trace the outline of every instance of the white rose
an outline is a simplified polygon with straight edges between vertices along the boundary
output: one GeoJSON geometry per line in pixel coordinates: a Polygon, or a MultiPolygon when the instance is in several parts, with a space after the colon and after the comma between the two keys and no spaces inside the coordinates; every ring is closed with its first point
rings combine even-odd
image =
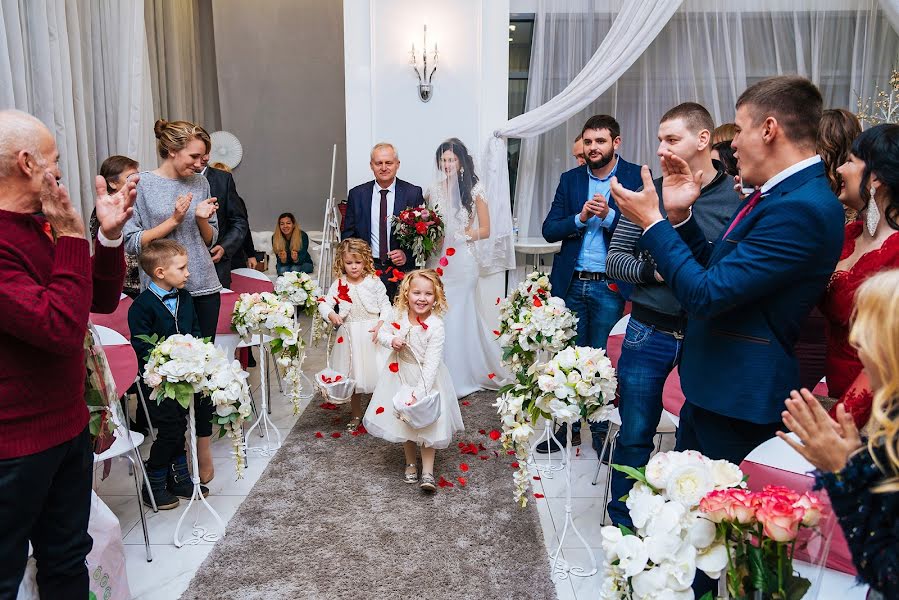
{"type": "Polygon", "coordinates": [[[162,384],[162,378],[159,374],[154,372],[145,376],[144,380],[149,387],[154,388],[162,384]]]}
{"type": "Polygon", "coordinates": [[[630,580],[635,598],[657,598],[660,592],[666,588],[667,582],[667,574],[663,568],[655,567],[639,573],[630,580]]]}
{"type": "Polygon", "coordinates": [[[652,514],[650,516],[645,527],[645,531],[648,536],[655,536],[680,535],[681,529],[681,522],[687,510],[680,503],[673,501],[667,501],[652,514]]]}
{"type": "Polygon", "coordinates": [[[664,498],[655,494],[640,482],[636,482],[631,490],[626,501],[626,505],[629,511],[633,525],[639,529],[644,528],[652,515],[654,515],[665,503],[664,498]]]}
{"type": "Polygon", "coordinates": [[[736,487],[742,483],[744,474],[737,465],[725,460],[715,460],[711,462],[710,469],[714,485],[716,489],[722,489],[736,487]]]}
{"type": "Polygon", "coordinates": [[[658,453],[650,459],[646,467],[645,473],[648,483],[655,488],[659,490],[663,490],[671,471],[671,463],[668,451],[663,453],[658,453]]]}
{"type": "Polygon", "coordinates": [[[712,490],[713,486],[708,468],[703,465],[692,464],[678,467],[672,470],[667,479],[664,487],[669,498],[678,502],[687,507],[696,506],[705,495],[712,490]]]}
{"type": "Polygon", "coordinates": [[[619,528],[614,526],[605,526],[601,528],[601,545],[607,560],[610,561],[614,561],[618,556],[615,550],[623,538],[623,534],[619,528]]]}
{"type": "Polygon", "coordinates": [[[716,525],[709,520],[697,515],[689,526],[688,533],[688,540],[692,545],[698,549],[704,549],[711,545],[715,540],[716,536],[716,525]]]}

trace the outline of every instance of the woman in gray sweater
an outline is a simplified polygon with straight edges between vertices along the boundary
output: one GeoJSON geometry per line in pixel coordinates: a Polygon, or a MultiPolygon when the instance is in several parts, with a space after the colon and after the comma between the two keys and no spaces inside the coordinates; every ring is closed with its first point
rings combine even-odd
{"type": "MultiPolygon", "coordinates": [[[[142,247],[155,239],[168,238],[177,241],[187,249],[189,278],[185,287],[192,297],[202,335],[214,340],[220,306],[220,292],[221,288],[209,250],[216,242],[218,231],[216,198],[209,198],[210,190],[207,179],[198,173],[201,167],[201,158],[210,151],[211,144],[209,134],[201,127],[186,121],[168,122],[161,119],[155,123],[154,132],[157,139],[157,149],[162,162],[156,170],[141,173],[133,216],[124,229],[126,252],[139,255],[142,247]]],[[[199,477],[204,484],[213,478],[214,471],[210,448],[212,428],[212,402],[205,397],[197,407],[196,429],[198,446],[199,477]]],[[[141,272],[141,289],[148,286],[148,276],[141,272]]]]}

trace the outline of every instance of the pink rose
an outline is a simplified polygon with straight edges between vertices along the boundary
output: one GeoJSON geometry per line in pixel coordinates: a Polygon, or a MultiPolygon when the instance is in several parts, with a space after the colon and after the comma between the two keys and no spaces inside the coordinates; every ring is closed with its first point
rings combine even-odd
{"type": "Polygon", "coordinates": [[[727,511],[729,519],[741,524],[751,524],[756,518],[756,508],[753,494],[745,490],[737,488],[722,490],[730,499],[727,511]]]}
{"type": "Polygon", "coordinates": [[[762,497],[758,499],[758,507],[756,511],[756,518],[763,526],[765,535],[778,542],[789,542],[796,538],[800,524],[803,519],[805,510],[786,501],[776,495],[766,496],[762,493],[762,497]]]}
{"type": "Polygon", "coordinates": [[[820,521],[822,509],[820,500],[817,496],[809,493],[805,493],[800,496],[799,500],[794,503],[794,507],[798,507],[804,509],[804,515],[802,521],[802,525],[808,527],[815,527],[820,521]]]}
{"type": "Polygon", "coordinates": [[[711,522],[720,523],[728,518],[728,510],[732,502],[730,495],[726,493],[728,490],[714,490],[705,496],[699,503],[699,508],[711,522]]]}
{"type": "Polygon", "coordinates": [[[800,499],[800,494],[793,490],[782,486],[776,486],[768,485],[763,488],[760,495],[767,497],[776,497],[784,501],[792,504],[796,502],[800,499]]]}

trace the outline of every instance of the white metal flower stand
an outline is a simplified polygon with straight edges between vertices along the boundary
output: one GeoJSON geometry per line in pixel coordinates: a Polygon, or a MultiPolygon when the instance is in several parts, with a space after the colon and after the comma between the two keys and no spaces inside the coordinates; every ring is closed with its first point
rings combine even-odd
{"type": "Polygon", "coordinates": [[[197,454],[197,447],[195,427],[195,404],[192,396],[189,406],[189,415],[188,430],[190,435],[191,453],[191,478],[193,485],[192,495],[186,508],[178,520],[173,536],[174,545],[179,548],[185,545],[196,545],[202,542],[214,542],[225,534],[225,526],[220,516],[208,502],[201,492],[197,454]],[[199,507],[202,503],[218,524],[221,534],[214,533],[207,528],[199,524],[199,507]],[[197,508],[190,536],[187,540],[182,540],[179,535],[183,521],[196,501],[197,508]]]}
{"type": "Polygon", "coordinates": [[[280,432],[271,420],[269,414],[269,399],[267,354],[262,336],[258,334],[260,346],[260,358],[259,362],[262,405],[258,413],[257,418],[247,431],[245,441],[247,453],[254,451],[263,456],[271,456],[280,448],[282,441],[280,432]],[[261,446],[250,446],[251,434],[259,425],[263,425],[258,435],[265,438],[265,444],[261,446]],[[277,440],[276,444],[272,445],[272,431],[277,440]]]}
{"type": "Polygon", "coordinates": [[[548,419],[544,419],[544,429],[542,434],[531,444],[528,463],[534,467],[542,477],[549,479],[553,479],[555,473],[565,469],[567,457],[561,442],[556,437],[554,431],[554,421],[548,419]],[[539,453],[536,452],[536,447],[544,441],[548,442],[547,443],[549,447],[554,443],[556,447],[563,449],[558,460],[554,460],[553,456],[553,452],[546,453],[545,458],[541,458],[539,453]]]}
{"type": "Polygon", "coordinates": [[[572,449],[571,442],[571,436],[569,435],[565,446],[562,450],[562,467],[564,471],[566,490],[565,519],[559,538],[558,546],[554,552],[549,555],[552,560],[552,576],[564,580],[571,576],[584,577],[589,577],[597,573],[598,567],[596,558],[590,546],[575,525],[573,520],[572,511],[571,482],[571,453],[572,449]],[[589,563],[585,566],[572,565],[562,557],[562,549],[568,531],[573,532],[589,555],[589,563]]]}
{"type": "MultiPolygon", "coordinates": [[[[299,396],[300,400],[309,400],[315,395],[315,388],[311,379],[301,369],[300,373],[302,386],[299,396]]],[[[295,304],[294,311],[294,316],[295,328],[299,333],[299,321],[298,308],[295,304]]],[[[307,346],[304,344],[300,361],[301,366],[305,362],[307,346]]],[[[303,339],[298,336],[299,341],[303,339]]]]}

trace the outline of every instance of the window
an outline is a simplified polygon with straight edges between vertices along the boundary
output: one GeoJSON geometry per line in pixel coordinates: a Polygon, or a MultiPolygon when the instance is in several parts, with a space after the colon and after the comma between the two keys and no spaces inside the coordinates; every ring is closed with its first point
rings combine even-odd
{"type": "MultiPolygon", "coordinates": [[[[514,14],[510,16],[509,29],[509,76],[508,115],[510,119],[515,117],[525,112],[534,24],[534,14],[514,14]]],[[[507,145],[511,196],[514,200],[520,145],[522,140],[515,138],[510,138],[507,145]]]]}

